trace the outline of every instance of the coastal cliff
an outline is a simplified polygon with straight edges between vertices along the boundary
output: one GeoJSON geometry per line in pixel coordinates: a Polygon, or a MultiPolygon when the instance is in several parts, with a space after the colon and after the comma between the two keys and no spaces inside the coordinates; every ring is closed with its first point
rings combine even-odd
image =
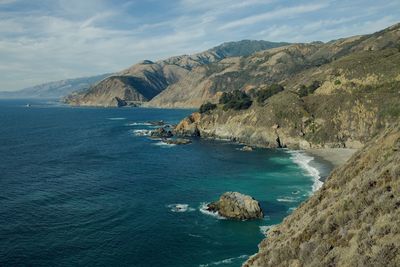
{"type": "Polygon", "coordinates": [[[308,200],[299,207],[280,224],[272,228],[267,232],[267,236],[259,246],[259,252],[251,257],[243,266],[344,266],[397,266],[400,261],[400,228],[398,223],[400,218],[400,129],[398,125],[385,130],[371,140],[344,165],[334,170],[322,187],[308,200]]]}
{"type": "MultiPolygon", "coordinates": [[[[361,148],[370,138],[398,121],[400,114],[400,46],[400,23],[381,31],[370,35],[354,37],[335,41],[325,44],[318,43],[293,45],[262,51],[241,60],[243,67],[234,74],[229,72],[213,77],[214,84],[218,79],[222,93],[216,92],[210,100],[209,108],[182,121],[175,129],[176,133],[183,135],[198,135],[202,137],[227,139],[261,147],[318,148],[361,148]],[[243,98],[236,103],[221,102],[221,95],[243,98]]],[[[193,97],[190,103],[195,102],[193,97]]]]}
{"type": "Polygon", "coordinates": [[[250,108],[243,110],[224,110],[223,106],[219,105],[213,110],[201,114],[197,112],[181,121],[174,130],[178,135],[191,136],[198,136],[206,138],[226,139],[260,147],[286,147],[295,149],[324,148],[360,148],[374,135],[396,122],[398,118],[400,93],[394,91],[383,94],[363,94],[362,96],[351,94],[315,95],[302,98],[292,92],[281,92],[271,97],[265,105],[254,103],[250,108]]]}

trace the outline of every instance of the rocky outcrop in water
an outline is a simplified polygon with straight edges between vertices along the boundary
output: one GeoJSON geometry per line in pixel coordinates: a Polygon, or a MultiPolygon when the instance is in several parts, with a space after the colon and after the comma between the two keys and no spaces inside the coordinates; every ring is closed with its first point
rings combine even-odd
{"type": "Polygon", "coordinates": [[[170,138],[174,135],[173,134],[170,130],[168,130],[163,127],[159,127],[161,128],[157,128],[157,129],[152,131],[150,136],[152,137],[163,138],[170,138]]]}
{"type": "Polygon", "coordinates": [[[167,139],[163,140],[164,143],[174,145],[186,145],[191,143],[192,141],[189,139],[182,138],[179,138],[175,139],[167,139]]]}
{"type": "Polygon", "coordinates": [[[219,215],[229,219],[241,220],[258,219],[263,217],[263,213],[258,201],[251,197],[237,192],[227,192],[222,195],[218,201],[214,202],[207,205],[207,209],[212,212],[218,212],[219,215]]]}

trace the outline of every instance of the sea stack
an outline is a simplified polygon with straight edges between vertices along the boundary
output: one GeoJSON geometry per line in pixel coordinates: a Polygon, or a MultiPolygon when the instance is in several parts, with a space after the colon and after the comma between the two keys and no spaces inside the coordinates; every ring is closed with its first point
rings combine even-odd
{"type": "Polygon", "coordinates": [[[218,201],[208,204],[208,210],[213,212],[217,212],[221,216],[229,219],[240,220],[259,219],[263,217],[263,212],[259,204],[259,202],[250,196],[242,194],[238,192],[227,192],[222,195],[218,201]]]}

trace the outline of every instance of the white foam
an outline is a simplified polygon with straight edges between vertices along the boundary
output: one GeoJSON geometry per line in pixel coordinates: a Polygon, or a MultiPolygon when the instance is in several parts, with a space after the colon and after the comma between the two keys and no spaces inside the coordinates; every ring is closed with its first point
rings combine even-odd
{"type": "Polygon", "coordinates": [[[143,129],[139,129],[137,130],[133,130],[134,135],[137,136],[150,136],[151,134],[151,130],[143,129]]]}
{"type": "Polygon", "coordinates": [[[314,157],[307,155],[302,151],[289,151],[287,152],[291,154],[291,159],[303,169],[307,174],[313,178],[314,182],[312,189],[314,191],[318,190],[323,184],[323,182],[319,180],[321,179],[320,173],[317,168],[312,167],[309,163],[313,160],[314,160],[314,157]]]}
{"type": "Polygon", "coordinates": [[[188,235],[192,237],[201,238],[202,236],[201,235],[191,234],[189,233],[188,235]]]}
{"type": "Polygon", "coordinates": [[[269,230],[275,226],[276,226],[275,224],[273,225],[259,226],[260,230],[261,233],[265,235],[266,235],[269,230]]]}
{"type": "Polygon", "coordinates": [[[297,202],[298,200],[297,198],[289,197],[281,197],[283,198],[278,198],[277,201],[280,202],[297,202]]]}
{"type": "Polygon", "coordinates": [[[153,124],[146,122],[132,122],[134,123],[128,123],[124,125],[126,126],[150,126],[153,124]]]}
{"type": "Polygon", "coordinates": [[[199,211],[204,214],[207,215],[214,217],[218,219],[225,219],[225,218],[218,214],[220,213],[217,212],[213,212],[208,210],[208,206],[206,206],[210,203],[206,203],[204,202],[200,204],[199,211]]]}
{"type": "Polygon", "coordinates": [[[287,212],[288,213],[292,213],[295,209],[296,211],[296,207],[290,207],[287,212]]]}
{"type": "Polygon", "coordinates": [[[162,141],[159,142],[155,143],[154,144],[154,145],[164,147],[173,147],[177,145],[175,144],[169,144],[162,141]]]}
{"type": "Polygon", "coordinates": [[[112,118],[107,118],[110,120],[126,120],[126,118],[122,117],[116,117],[112,118]]]}
{"type": "Polygon", "coordinates": [[[206,264],[200,264],[199,267],[217,266],[219,265],[226,264],[230,264],[234,262],[236,260],[248,258],[248,255],[242,255],[237,257],[225,259],[220,261],[216,261],[206,264]]]}
{"type": "Polygon", "coordinates": [[[196,210],[193,208],[189,207],[189,205],[187,204],[171,204],[166,206],[173,212],[188,212],[188,211],[190,212],[196,210]]]}

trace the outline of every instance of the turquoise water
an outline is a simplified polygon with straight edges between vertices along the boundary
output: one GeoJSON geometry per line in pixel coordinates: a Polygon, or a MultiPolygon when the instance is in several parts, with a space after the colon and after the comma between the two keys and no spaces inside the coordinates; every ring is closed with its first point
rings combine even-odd
{"type": "Polygon", "coordinates": [[[152,128],[141,123],[158,119],[174,124],[192,111],[188,110],[68,108],[50,103],[32,102],[32,107],[25,107],[26,101],[2,101],[0,103],[0,237],[0,266],[239,266],[250,255],[257,251],[257,245],[263,238],[260,227],[277,224],[310,194],[314,179],[306,170],[293,162],[294,155],[281,150],[258,149],[251,153],[239,151],[240,145],[227,142],[194,139],[192,144],[184,146],[166,146],[144,136],[137,136],[138,131],[152,128]],[[224,220],[202,213],[200,209],[203,204],[217,199],[224,191],[238,191],[252,196],[259,200],[267,216],[262,220],[240,222],[224,220]],[[176,212],[176,204],[182,204],[183,212],[176,212]]]}

